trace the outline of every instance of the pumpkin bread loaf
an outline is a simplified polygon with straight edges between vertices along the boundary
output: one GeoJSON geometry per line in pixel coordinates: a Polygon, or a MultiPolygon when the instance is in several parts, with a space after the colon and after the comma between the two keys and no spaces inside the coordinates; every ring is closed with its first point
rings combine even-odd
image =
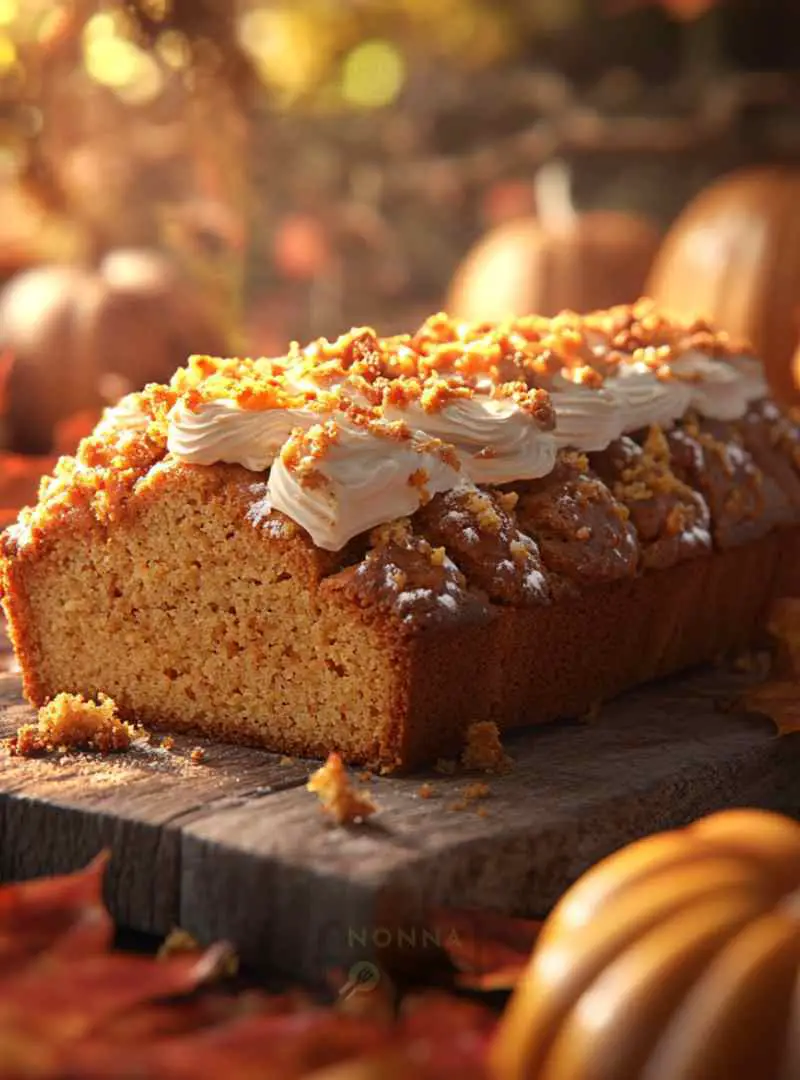
{"type": "Polygon", "coordinates": [[[0,586],[29,701],[40,706],[60,692],[112,696],[123,719],[257,745],[288,754],[322,756],[335,749],[346,759],[391,769],[415,767],[460,750],[468,724],[488,719],[504,729],[582,713],[621,690],[750,644],[773,597],[795,590],[800,513],[800,431],[768,399],[758,366],[743,348],[702,324],[671,321],[642,303],[601,313],[469,326],[436,315],[415,334],[387,340],[363,329],[268,361],[193,359],[167,386],[152,386],[120,403],[41,486],[39,502],[3,535],[0,586]]]}

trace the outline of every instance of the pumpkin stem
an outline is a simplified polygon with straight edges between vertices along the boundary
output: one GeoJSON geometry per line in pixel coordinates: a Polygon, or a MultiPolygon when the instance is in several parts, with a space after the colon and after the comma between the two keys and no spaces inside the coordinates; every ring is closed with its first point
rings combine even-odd
{"type": "Polygon", "coordinates": [[[577,216],[572,200],[570,168],[563,160],[555,159],[545,163],[537,172],[534,178],[534,194],[537,216],[547,230],[557,232],[568,232],[574,227],[577,216]]]}

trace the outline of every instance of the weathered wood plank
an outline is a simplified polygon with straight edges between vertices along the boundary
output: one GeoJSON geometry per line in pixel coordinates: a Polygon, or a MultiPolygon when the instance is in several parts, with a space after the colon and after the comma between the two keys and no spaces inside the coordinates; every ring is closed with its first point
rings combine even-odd
{"type": "Polygon", "coordinates": [[[777,739],[768,723],[754,716],[715,713],[712,696],[735,687],[737,681],[714,676],[631,696],[609,707],[594,725],[560,724],[508,740],[516,766],[511,774],[491,779],[485,815],[450,809],[469,777],[429,777],[440,798],[420,799],[420,779],[382,779],[373,784],[383,813],[366,826],[342,831],[324,823],[304,791],[294,790],[271,797],[260,813],[253,805],[221,810],[190,823],[182,832],[181,924],[203,936],[233,938],[252,962],[306,974],[363,959],[363,934],[380,926],[384,940],[397,936],[397,928],[417,925],[428,905],[487,908],[528,915],[545,912],[569,883],[596,860],[634,838],[730,805],[758,805],[800,815],[800,738],[777,739]],[[299,899],[303,918],[285,917],[299,899]],[[260,897],[256,907],[247,898],[260,897]]]}
{"type": "MultiPolygon", "coordinates": [[[[800,737],[776,738],[769,722],[740,712],[718,712],[715,701],[738,693],[743,677],[707,672],[634,693],[611,705],[592,724],[562,723],[518,735],[507,742],[515,764],[511,773],[489,779],[490,798],[453,810],[472,775],[376,778],[370,783],[382,812],[362,826],[344,829],[331,826],[302,785],[313,763],[284,764],[265,752],[177,738],[174,752],[145,747],[113,758],[74,755],[30,761],[0,756],[0,876],[7,879],[76,868],[107,846],[113,851],[107,896],[117,919],[134,928],[159,933],[178,923],[204,940],[222,937],[232,940],[249,963],[312,979],[329,967],[369,957],[375,944],[397,944],[403,930],[407,942],[427,906],[485,907],[522,914],[542,913],[586,866],[631,839],[728,805],[760,805],[800,815],[800,737]],[[206,746],[206,764],[191,765],[188,754],[194,744],[206,746]],[[432,785],[436,797],[423,800],[418,792],[423,779],[432,785]]],[[[0,736],[9,734],[32,713],[21,703],[18,676],[0,673],[0,736]]]]}
{"type": "MultiPolygon", "coordinates": [[[[174,751],[140,746],[121,756],[66,755],[35,759],[12,758],[4,748],[0,753],[0,879],[14,879],[76,869],[107,847],[114,855],[109,872],[107,895],[114,914],[119,922],[147,932],[161,933],[176,923],[179,910],[180,878],[180,826],[197,815],[272,791],[302,783],[308,774],[305,764],[283,765],[276,756],[264,752],[176,737],[174,751]],[[203,765],[192,765],[189,752],[197,744],[207,749],[203,765]]],[[[9,736],[23,723],[33,720],[33,710],[21,703],[19,677],[14,674],[0,674],[0,739],[9,736]]]]}

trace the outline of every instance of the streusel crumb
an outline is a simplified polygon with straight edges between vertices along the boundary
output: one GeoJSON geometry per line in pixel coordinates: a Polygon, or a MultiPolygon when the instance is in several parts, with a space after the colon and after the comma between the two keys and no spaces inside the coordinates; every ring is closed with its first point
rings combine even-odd
{"type": "Polygon", "coordinates": [[[466,733],[466,743],[461,760],[463,766],[467,769],[493,773],[507,772],[511,767],[513,762],[504,751],[500,738],[499,730],[496,724],[490,721],[481,721],[470,724],[466,733]]]}
{"type": "Polygon", "coordinates": [[[108,696],[100,694],[96,702],[71,693],[61,693],[39,710],[37,723],[23,725],[9,742],[11,753],[20,756],[36,756],[55,751],[83,750],[104,753],[124,751],[129,748],[135,735],[135,728],[119,719],[116,703],[108,696]]]}
{"type": "Polygon", "coordinates": [[[368,792],[355,790],[339,754],[331,753],[324,765],[312,774],[307,784],[307,789],[317,795],[325,812],[331,815],[338,824],[347,824],[361,821],[376,812],[378,808],[368,792]]]}
{"type": "Polygon", "coordinates": [[[463,793],[464,798],[469,802],[487,798],[491,795],[491,789],[487,783],[478,781],[468,784],[463,793]]]}

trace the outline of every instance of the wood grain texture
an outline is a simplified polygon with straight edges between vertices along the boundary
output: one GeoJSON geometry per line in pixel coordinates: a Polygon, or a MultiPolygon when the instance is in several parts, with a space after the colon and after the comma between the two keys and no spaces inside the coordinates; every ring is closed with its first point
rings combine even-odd
{"type": "MultiPolygon", "coordinates": [[[[430,906],[481,907],[527,915],[542,914],[589,864],[634,838],[730,805],[760,805],[800,816],[800,736],[777,738],[767,720],[718,708],[717,702],[737,694],[745,683],[742,676],[709,671],[627,695],[606,708],[593,723],[558,723],[506,740],[515,768],[505,776],[486,778],[465,774],[373,779],[368,783],[382,810],[364,825],[338,829],[326,820],[304,784],[313,762],[285,763],[265,752],[205,743],[206,763],[192,766],[188,753],[200,740],[177,739],[173,752],[146,747],[113,757],[74,755],[22,761],[0,751],[0,876],[7,880],[80,867],[106,846],[113,850],[107,897],[117,920],[136,929],[162,934],[178,923],[202,940],[229,938],[247,963],[311,981],[330,968],[374,957],[378,951],[436,947],[419,929],[430,906]],[[487,779],[490,797],[455,810],[467,783],[487,779]],[[426,800],[418,793],[423,780],[431,784],[435,797],[426,800]]],[[[0,670],[0,735],[10,735],[32,712],[21,702],[18,675],[0,670]]]]}

